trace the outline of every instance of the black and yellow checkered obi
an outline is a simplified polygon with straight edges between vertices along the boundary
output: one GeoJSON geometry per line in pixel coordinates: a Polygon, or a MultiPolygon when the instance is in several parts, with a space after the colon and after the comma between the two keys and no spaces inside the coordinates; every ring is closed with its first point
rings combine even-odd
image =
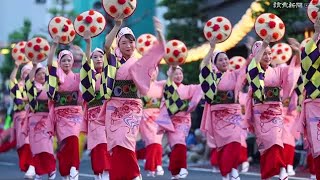
{"type": "Polygon", "coordinates": [[[177,86],[169,77],[168,79],[164,89],[164,95],[165,103],[169,116],[175,115],[176,113],[187,110],[189,105],[189,101],[181,99],[177,91],[177,86]]]}
{"type": "MultiPolygon", "coordinates": [[[[274,102],[279,102],[281,101],[281,97],[280,94],[281,88],[279,87],[264,87],[264,96],[265,98],[263,102],[269,102],[273,101],[274,102]]],[[[258,98],[254,98],[254,102],[255,104],[262,103],[258,98]]]]}
{"type": "Polygon", "coordinates": [[[37,106],[35,110],[35,112],[49,112],[48,101],[49,100],[37,100],[37,106]]]}
{"type": "Polygon", "coordinates": [[[161,99],[148,97],[147,96],[143,96],[145,97],[142,97],[143,104],[143,108],[146,109],[154,108],[158,108],[160,107],[161,99]]]}
{"type": "Polygon", "coordinates": [[[133,80],[115,80],[114,85],[114,87],[112,93],[112,97],[129,98],[139,98],[137,92],[137,88],[133,80]]]}
{"type": "Polygon", "coordinates": [[[101,95],[99,91],[98,91],[94,93],[96,94],[95,95],[94,97],[88,104],[88,108],[96,107],[98,106],[102,106],[103,104],[103,100],[101,99],[101,95]]]}
{"type": "Polygon", "coordinates": [[[213,101],[210,103],[214,105],[215,104],[234,104],[235,102],[235,96],[234,91],[230,90],[228,91],[217,91],[217,93],[214,97],[213,101]]]}
{"type": "Polygon", "coordinates": [[[64,106],[77,106],[78,104],[78,91],[72,91],[74,92],[66,91],[64,92],[57,92],[56,96],[55,103],[54,102],[55,107],[64,106]]]}

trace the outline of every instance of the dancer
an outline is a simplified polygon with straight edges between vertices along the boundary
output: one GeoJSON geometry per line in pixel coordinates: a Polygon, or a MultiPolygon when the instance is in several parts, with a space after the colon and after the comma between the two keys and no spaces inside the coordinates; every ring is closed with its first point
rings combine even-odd
{"type": "Polygon", "coordinates": [[[164,97],[161,103],[160,108],[160,114],[156,121],[159,125],[159,133],[167,133],[168,142],[171,148],[169,167],[168,168],[172,175],[172,179],[186,178],[188,174],[187,167],[187,149],[185,140],[189,132],[191,125],[191,113],[196,107],[203,95],[201,90],[200,85],[185,85],[182,83],[183,79],[183,71],[180,66],[174,67],[171,66],[167,72],[168,78],[164,87],[163,93],[164,97]]]}
{"type": "Polygon", "coordinates": [[[218,163],[222,179],[240,179],[238,169],[237,169],[241,163],[241,144],[244,139],[242,134],[246,124],[244,123],[241,111],[241,106],[238,102],[239,91],[241,90],[245,77],[245,69],[246,65],[240,69],[232,71],[229,71],[229,59],[225,52],[219,51],[214,51],[216,43],[214,38],[210,43],[211,48],[201,64],[201,68],[200,81],[202,89],[205,94],[206,103],[204,109],[201,125],[201,129],[205,132],[214,137],[218,150],[218,163]]]}
{"type": "Polygon", "coordinates": [[[148,172],[147,176],[155,177],[155,175],[161,176],[164,175],[164,171],[162,167],[162,140],[163,134],[157,134],[158,125],[155,121],[160,112],[160,105],[162,92],[159,90],[158,86],[164,87],[165,81],[156,81],[158,73],[158,67],[153,73],[151,78],[151,82],[150,89],[147,95],[142,98],[144,110],[143,108],[143,117],[140,123],[140,131],[142,139],[145,143],[146,147],[146,157],[145,168],[148,172]],[[160,91],[160,97],[155,97],[156,94],[159,94],[160,91]]]}
{"type": "Polygon", "coordinates": [[[315,170],[316,178],[320,180],[320,125],[319,116],[320,98],[319,84],[320,80],[319,78],[318,71],[320,60],[320,49],[319,44],[318,37],[320,33],[320,17],[318,16],[314,25],[315,32],[312,38],[306,45],[301,54],[302,62],[301,61],[302,68],[303,84],[305,91],[305,98],[302,104],[301,118],[305,124],[307,138],[311,153],[313,158],[315,170]]]}
{"type": "Polygon", "coordinates": [[[100,87],[100,91],[105,100],[99,116],[105,116],[108,146],[111,156],[110,162],[111,166],[110,172],[110,179],[140,180],[141,176],[135,153],[136,138],[139,131],[139,126],[142,115],[142,103],[138,93],[142,95],[146,95],[149,89],[151,76],[164,54],[164,41],[161,24],[158,20],[154,18],[154,23],[159,42],[156,43],[141,59],[137,60],[132,56],[135,48],[135,38],[132,30],[127,27],[120,29],[123,20],[116,20],[115,25],[111,31],[106,37],[104,61],[104,69],[102,75],[102,83],[100,87]],[[117,48],[113,54],[110,49],[115,36],[117,48]]]}
{"type": "Polygon", "coordinates": [[[19,66],[20,65],[18,61],[15,61],[15,66],[11,74],[10,79],[9,87],[10,91],[10,94],[13,99],[14,105],[14,116],[13,114],[14,123],[15,137],[17,144],[17,150],[19,158],[19,166],[21,171],[25,172],[25,178],[29,179],[33,179],[35,175],[35,169],[33,165],[32,158],[32,154],[29,142],[28,129],[26,106],[27,100],[26,92],[24,88],[26,76],[29,74],[33,66],[29,64],[24,65],[21,70],[21,78],[19,82],[17,81],[16,77],[19,66]]]}
{"type": "Polygon", "coordinates": [[[87,149],[91,151],[91,166],[93,171],[95,175],[96,180],[102,179],[103,180],[109,179],[110,161],[110,156],[107,150],[107,141],[105,125],[105,121],[104,117],[98,116],[101,110],[102,104],[103,104],[99,90],[100,89],[101,73],[103,69],[103,61],[104,51],[99,48],[94,49],[91,53],[91,38],[89,32],[85,32],[84,37],[86,44],[86,58],[83,58],[82,67],[80,71],[81,77],[81,86],[82,96],[85,102],[84,105],[84,121],[82,131],[87,133],[87,149]]]}
{"type": "Polygon", "coordinates": [[[288,67],[279,67],[273,68],[269,66],[271,62],[271,48],[269,47],[270,35],[269,35],[263,42],[259,41],[255,42],[252,49],[253,59],[249,65],[247,71],[247,79],[250,85],[250,89],[248,94],[246,114],[246,118],[254,128],[254,132],[257,138],[258,147],[261,154],[260,162],[261,168],[261,175],[262,179],[267,179],[278,174],[281,180],[287,179],[288,175],[286,171],[286,165],[284,161],[284,153],[282,136],[283,128],[283,117],[282,113],[283,109],[281,99],[285,99],[290,96],[295,84],[293,76],[290,75],[300,68],[300,55],[299,47],[296,43],[290,44],[294,52],[295,50],[295,61],[292,61],[288,67]],[[283,92],[282,98],[280,92],[281,88],[283,92]]]}
{"type": "Polygon", "coordinates": [[[53,57],[58,45],[59,40],[59,36],[56,36],[50,50],[48,57],[48,68],[49,76],[48,80],[49,87],[48,91],[49,101],[49,118],[56,123],[55,124],[56,132],[59,144],[59,149],[57,153],[57,157],[59,161],[59,171],[63,179],[68,179],[77,180],[79,173],[78,171],[80,162],[79,151],[79,140],[78,138],[83,116],[82,111],[80,90],[79,92],[80,77],[79,74],[74,74],[71,70],[73,63],[73,56],[71,52],[67,50],[63,50],[59,53],[58,58],[57,67],[53,63],[53,57]]]}
{"type": "Polygon", "coordinates": [[[54,129],[53,122],[48,117],[49,112],[48,103],[48,99],[47,92],[44,85],[45,83],[46,69],[42,66],[36,62],[33,62],[33,67],[29,75],[27,76],[25,85],[30,109],[31,112],[28,114],[28,118],[29,136],[31,149],[33,156],[33,160],[35,168],[36,175],[35,179],[42,179],[41,175],[48,174],[48,179],[55,179],[56,173],[56,161],[54,156],[53,147],[53,141],[54,129]]]}

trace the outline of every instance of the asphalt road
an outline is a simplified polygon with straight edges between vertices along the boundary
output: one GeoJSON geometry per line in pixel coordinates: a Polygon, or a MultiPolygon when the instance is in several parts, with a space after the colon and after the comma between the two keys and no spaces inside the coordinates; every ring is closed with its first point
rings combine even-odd
{"type": "MultiPolygon", "coordinates": [[[[19,180],[23,179],[23,173],[19,171],[18,162],[18,158],[15,150],[8,151],[10,152],[0,154],[0,180],[19,180]]],[[[214,173],[210,172],[210,169],[204,168],[188,167],[189,174],[186,179],[193,180],[220,180],[222,176],[218,173],[214,173]]],[[[84,157],[81,162],[80,171],[80,175],[79,180],[93,180],[94,178],[92,173],[90,161],[89,157],[84,157]]],[[[167,170],[167,166],[164,165],[165,172],[165,176],[159,176],[154,178],[146,176],[146,172],[142,169],[143,180],[163,180],[167,179],[167,180],[171,179],[171,175],[167,170]]],[[[251,172],[244,174],[240,174],[241,180],[256,180],[260,179],[260,175],[258,173],[251,172]]],[[[307,180],[307,178],[294,177],[288,179],[292,180],[307,180]]],[[[58,172],[56,179],[61,179],[61,175],[60,177],[58,172]]],[[[275,180],[278,178],[274,178],[275,180]]]]}

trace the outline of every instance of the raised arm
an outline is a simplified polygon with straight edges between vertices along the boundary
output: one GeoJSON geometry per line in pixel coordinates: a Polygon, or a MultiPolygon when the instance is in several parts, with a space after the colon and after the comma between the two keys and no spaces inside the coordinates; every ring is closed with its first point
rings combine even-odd
{"type": "Polygon", "coordinates": [[[51,46],[50,51],[48,55],[48,60],[47,62],[48,66],[52,66],[53,60],[54,55],[58,46],[60,37],[58,36],[56,36],[53,40],[53,44],[51,46]]]}
{"type": "Polygon", "coordinates": [[[15,65],[13,70],[10,76],[10,80],[13,81],[15,80],[13,79],[16,79],[17,72],[20,64],[18,61],[15,61],[15,65]]]}
{"type": "Polygon", "coordinates": [[[211,59],[213,55],[213,53],[215,49],[216,44],[216,40],[214,37],[211,41],[210,39],[210,48],[207,54],[203,60],[201,64],[202,68],[203,66],[207,66],[211,60],[211,59]]]}
{"type": "Polygon", "coordinates": [[[262,58],[264,53],[266,49],[269,45],[271,38],[271,37],[269,34],[264,40],[261,47],[258,51],[256,55],[255,54],[254,58],[257,63],[259,63],[262,58]]]}
{"type": "Polygon", "coordinates": [[[115,21],[115,25],[108,35],[106,36],[105,41],[105,45],[104,47],[106,55],[108,56],[110,52],[110,49],[114,40],[115,39],[117,34],[121,27],[122,23],[122,19],[120,19],[115,21]]]}
{"type": "Polygon", "coordinates": [[[84,32],[84,36],[83,37],[86,43],[86,48],[85,53],[88,63],[91,64],[91,56],[90,58],[91,52],[91,48],[92,40],[91,42],[90,30],[89,32],[88,30],[84,32]]]}

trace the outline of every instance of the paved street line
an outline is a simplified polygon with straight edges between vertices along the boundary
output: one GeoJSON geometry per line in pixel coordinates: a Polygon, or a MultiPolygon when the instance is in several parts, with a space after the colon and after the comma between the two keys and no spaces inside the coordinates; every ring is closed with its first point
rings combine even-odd
{"type": "Polygon", "coordinates": [[[0,162],[0,165],[9,166],[15,166],[17,164],[13,163],[5,162],[0,162]]]}
{"type": "Polygon", "coordinates": [[[79,173],[79,176],[86,177],[96,177],[92,174],[79,173]]]}

